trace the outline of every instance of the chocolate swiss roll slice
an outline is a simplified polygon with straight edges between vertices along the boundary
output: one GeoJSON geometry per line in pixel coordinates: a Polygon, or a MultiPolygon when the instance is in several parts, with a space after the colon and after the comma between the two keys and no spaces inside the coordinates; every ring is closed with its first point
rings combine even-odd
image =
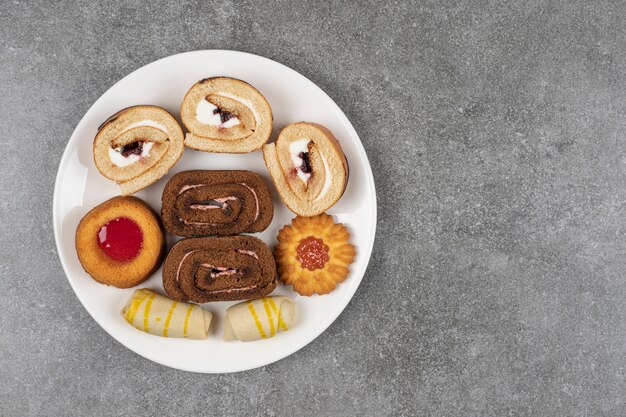
{"type": "Polygon", "coordinates": [[[273,206],[268,187],[258,174],[246,170],[219,171],[195,170],[181,172],[172,177],[165,186],[162,197],[162,220],[167,231],[174,235],[183,236],[234,235],[242,233],[255,233],[266,229],[273,219],[273,206]]]}
{"type": "Polygon", "coordinates": [[[93,147],[95,165],[102,175],[119,184],[123,195],[130,195],[146,187],[164,176],[168,171],[179,159],[184,149],[182,129],[174,117],[164,109],[154,106],[135,106],[120,111],[112,116],[101,125],[94,140],[93,147]]]}
{"type": "Polygon", "coordinates": [[[185,96],[181,105],[181,118],[183,123],[189,131],[185,138],[185,145],[191,148],[202,151],[224,153],[246,153],[260,148],[269,139],[272,128],[272,111],[265,97],[251,85],[243,81],[226,77],[214,77],[201,80],[192,86],[185,96]]]}
{"type": "Polygon", "coordinates": [[[314,123],[299,122],[286,126],[280,133],[276,141],[263,147],[264,160],[279,193],[283,201],[292,212],[304,217],[311,217],[322,213],[335,204],[342,195],[346,187],[348,176],[348,168],[347,161],[339,143],[329,130],[322,126],[314,123]]]}
{"type": "Polygon", "coordinates": [[[275,263],[271,251],[263,241],[251,236],[234,236],[228,237],[188,238],[176,243],[169,252],[163,266],[163,287],[171,298],[181,301],[189,301],[200,303],[260,298],[272,292],[277,284],[275,263]]]}

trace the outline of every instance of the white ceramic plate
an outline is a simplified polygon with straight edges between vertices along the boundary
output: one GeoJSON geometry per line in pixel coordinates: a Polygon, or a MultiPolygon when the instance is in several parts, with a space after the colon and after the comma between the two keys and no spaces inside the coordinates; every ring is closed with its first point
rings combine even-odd
{"type": "MultiPolygon", "coordinates": [[[[99,325],[119,342],[136,353],[161,364],[182,370],[209,373],[237,372],[269,364],[296,352],[322,333],[339,315],[353,296],[365,272],[373,246],[376,222],[376,200],[374,182],[369,162],[356,132],[344,114],[328,95],[308,79],[291,69],[266,58],[234,51],[209,50],[185,53],[168,57],[144,66],[122,79],[101,96],[86,113],[71,136],[62,158],[56,180],[53,205],[54,232],[60,259],[70,284],[84,307],[99,325]],[[281,283],[273,294],[287,295],[296,301],[297,309],[296,323],[289,331],[277,334],[274,338],[253,342],[225,342],[221,340],[225,309],[235,302],[220,302],[203,305],[214,314],[210,337],[206,340],[169,339],[146,334],[128,325],[120,315],[120,311],[134,289],[123,290],[96,283],[86,274],[79,263],[74,247],[75,230],[80,219],[93,207],[120,193],[117,186],[100,175],[93,162],[92,143],[98,127],[107,117],[125,107],[142,104],[162,106],[178,118],[180,104],[188,88],[199,79],[221,75],[242,79],[256,87],[267,99],[273,109],[274,127],[271,142],[285,125],[299,121],[317,122],[329,128],[341,143],[350,167],[349,181],[344,196],[327,212],[350,229],[352,243],[357,247],[357,256],[347,280],[331,293],[323,296],[302,297],[281,283]]],[[[177,172],[192,169],[247,169],[260,174],[270,186],[275,207],[273,222],[264,232],[257,235],[273,248],[279,230],[295,216],[281,202],[263,162],[261,150],[242,155],[205,153],[185,148],[182,158],[165,177],[135,195],[148,203],[156,212],[160,212],[160,199],[164,185],[177,172]]],[[[163,292],[160,269],[141,286],[163,292]]],[[[168,236],[168,249],[177,238],[168,236]]]]}

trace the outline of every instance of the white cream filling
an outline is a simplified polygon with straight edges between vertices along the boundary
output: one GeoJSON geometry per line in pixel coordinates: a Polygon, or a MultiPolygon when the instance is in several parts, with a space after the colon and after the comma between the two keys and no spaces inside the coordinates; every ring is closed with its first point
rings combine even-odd
{"type": "Polygon", "coordinates": [[[238,117],[233,117],[223,123],[221,122],[221,118],[220,114],[214,111],[219,108],[205,99],[201,99],[198,103],[196,107],[196,117],[199,122],[206,125],[217,126],[224,128],[227,128],[239,125],[240,121],[238,117]]]}
{"type": "Polygon", "coordinates": [[[122,133],[123,133],[129,130],[137,127],[146,126],[153,127],[162,131],[166,133],[167,134],[168,132],[167,127],[153,120],[149,119],[145,119],[131,124],[126,127],[122,133]]]}
{"type": "Polygon", "coordinates": [[[295,141],[290,144],[289,149],[292,161],[298,176],[306,185],[311,177],[311,173],[306,173],[302,172],[300,168],[303,163],[303,159],[299,157],[299,153],[308,153],[308,144],[311,142],[307,139],[300,139],[295,141]]]}
{"type": "MultiPolygon", "coordinates": [[[[201,210],[222,209],[222,206],[217,205],[213,205],[193,204],[189,207],[192,209],[201,210]]],[[[214,199],[215,202],[220,203],[225,203],[229,201],[235,201],[238,199],[235,197],[226,197],[222,198],[218,198],[214,199]]]]}
{"type": "MultiPolygon", "coordinates": [[[[211,293],[215,294],[228,293],[234,292],[234,293],[246,291],[255,287],[256,286],[249,286],[247,287],[242,287],[231,289],[227,289],[211,291],[211,293]]],[[[179,277],[183,264],[188,256],[196,252],[199,252],[199,250],[193,250],[188,252],[182,257],[178,266],[177,271],[175,277],[176,282],[179,283],[180,281],[179,277]]],[[[258,258],[256,255],[255,257],[257,260],[258,258]]]]}
{"type": "Polygon", "coordinates": [[[331,183],[331,174],[329,166],[326,158],[323,153],[320,153],[322,161],[324,166],[325,174],[325,179],[324,184],[322,189],[314,201],[317,201],[321,199],[328,191],[330,187],[331,183]]]}
{"type": "Polygon", "coordinates": [[[178,194],[179,195],[188,190],[204,186],[207,184],[195,184],[193,185],[186,185],[182,187],[178,194]]]}
{"type": "MultiPolygon", "coordinates": [[[[255,221],[259,218],[260,210],[259,200],[255,190],[244,182],[238,184],[240,184],[244,186],[250,190],[254,196],[255,200],[255,221]]],[[[192,185],[186,185],[182,187],[178,194],[181,195],[185,191],[196,188],[205,186],[208,184],[194,184],[192,185]]],[[[192,222],[185,220],[179,218],[179,220],[186,224],[191,225],[205,225],[211,223],[197,222],[192,222]]],[[[234,197],[226,197],[224,198],[216,199],[216,201],[224,202],[230,200],[238,200],[234,197]]],[[[219,208],[216,206],[210,206],[206,208],[219,208]]]]}
{"type": "Polygon", "coordinates": [[[111,162],[118,167],[125,167],[134,163],[138,161],[142,158],[147,158],[154,143],[152,142],[144,142],[143,145],[142,151],[140,155],[132,154],[125,157],[122,153],[123,147],[119,147],[115,148],[109,147],[108,151],[111,162]]]}
{"type": "MultiPolygon", "coordinates": [[[[108,152],[111,162],[118,167],[124,167],[132,164],[138,161],[142,158],[148,157],[150,150],[153,145],[153,142],[144,142],[141,155],[132,154],[127,157],[125,157],[121,154],[123,147],[114,148],[110,147],[108,152]]],[[[145,119],[128,125],[120,134],[122,134],[133,128],[144,126],[152,127],[160,130],[167,134],[167,127],[151,119],[145,119]]]]}
{"type": "Polygon", "coordinates": [[[246,184],[247,183],[242,183],[240,184],[244,186],[247,188],[251,191],[255,198],[255,205],[256,209],[255,216],[255,221],[258,219],[260,210],[259,204],[259,200],[257,195],[254,189],[246,184]]]}
{"type": "Polygon", "coordinates": [[[178,282],[180,281],[179,278],[180,271],[186,258],[192,254],[196,252],[198,252],[198,250],[192,250],[192,251],[185,253],[185,254],[181,259],[177,269],[176,276],[176,281],[178,282]]]}
{"type": "Polygon", "coordinates": [[[206,263],[204,263],[200,266],[207,268],[215,269],[219,271],[218,273],[211,272],[210,275],[211,278],[217,278],[221,276],[227,276],[237,274],[242,272],[240,270],[226,267],[216,266],[206,263]]]}
{"type": "Polygon", "coordinates": [[[251,256],[258,260],[258,257],[256,253],[257,252],[244,250],[239,249],[238,252],[244,254],[251,256]]]}

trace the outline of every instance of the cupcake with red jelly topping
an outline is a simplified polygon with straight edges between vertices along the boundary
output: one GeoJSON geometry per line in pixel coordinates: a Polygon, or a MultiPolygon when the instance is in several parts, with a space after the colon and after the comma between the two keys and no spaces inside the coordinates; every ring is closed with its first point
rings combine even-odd
{"type": "Polygon", "coordinates": [[[292,285],[294,290],[301,295],[325,294],[335,289],[337,284],[344,281],[349,273],[349,265],[353,262],[356,252],[354,246],[349,243],[350,234],[343,224],[335,224],[332,217],[324,213],[313,217],[304,217],[298,216],[293,220],[291,225],[287,225],[279,232],[278,239],[279,244],[275,247],[274,254],[280,279],[287,285],[292,285]]]}
{"type": "Polygon", "coordinates": [[[75,241],[78,258],[85,271],[97,282],[121,288],[133,287],[145,281],[161,264],[165,251],[165,239],[162,226],[156,213],[143,201],[134,197],[114,197],[91,210],[82,218],[77,228],[75,241]]]}

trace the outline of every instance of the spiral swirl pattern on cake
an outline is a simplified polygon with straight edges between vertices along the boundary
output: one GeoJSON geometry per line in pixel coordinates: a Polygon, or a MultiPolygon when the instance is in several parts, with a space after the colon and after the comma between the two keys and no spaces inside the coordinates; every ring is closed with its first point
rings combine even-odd
{"type": "Polygon", "coordinates": [[[276,141],[263,147],[263,154],[265,162],[274,183],[283,201],[291,211],[299,215],[308,217],[321,214],[337,202],[344,192],[348,178],[348,168],[347,161],[339,143],[329,130],[319,124],[301,122],[289,125],[281,131],[276,141]]]}
{"type": "Polygon", "coordinates": [[[214,77],[201,80],[192,86],[185,96],[181,106],[181,120],[188,130],[185,140],[185,145],[196,150],[209,152],[232,153],[246,153],[260,148],[269,139],[272,129],[272,111],[266,99],[259,91],[249,84],[241,80],[225,77],[214,77]]]}
{"type": "Polygon", "coordinates": [[[101,125],[95,138],[93,146],[94,160],[97,168],[102,175],[119,184],[123,195],[130,195],[148,186],[164,176],[179,159],[184,149],[182,129],[174,117],[164,109],[154,106],[135,106],[120,111],[109,118],[101,125]]]}
{"type": "Polygon", "coordinates": [[[180,236],[234,235],[242,233],[255,233],[266,229],[273,219],[273,206],[268,187],[258,174],[245,170],[223,171],[207,171],[197,170],[178,173],[167,184],[162,195],[162,216],[165,227],[170,233],[180,236]]]}
{"type": "Polygon", "coordinates": [[[228,237],[190,238],[181,240],[172,247],[163,265],[163,285],[168,295],[176,300],[200,303],[258,298],[270,294],[277,285],[275,261],[270,250],[264,242],[252,236],[234,236],[228,237]]]}

